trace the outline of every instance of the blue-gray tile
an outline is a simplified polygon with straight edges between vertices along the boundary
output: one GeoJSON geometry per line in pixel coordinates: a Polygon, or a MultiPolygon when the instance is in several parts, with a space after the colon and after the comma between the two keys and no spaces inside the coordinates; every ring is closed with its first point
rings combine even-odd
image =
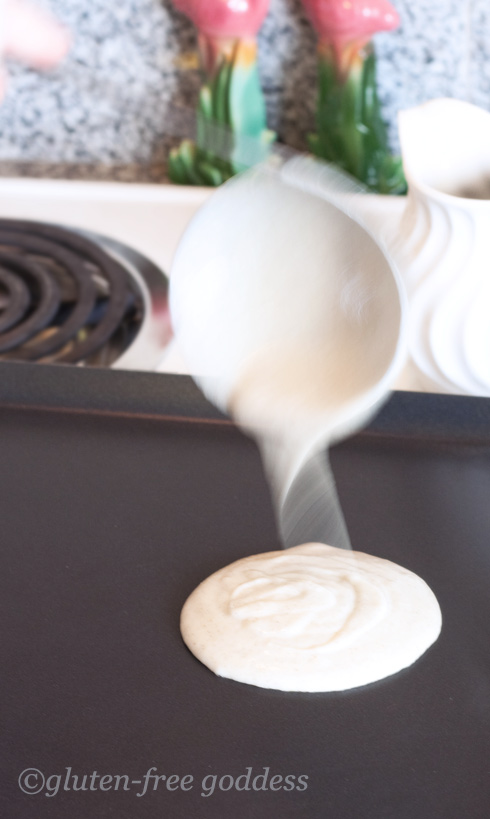
{"type": "MultiPolygon", "coordinates": [[[[170,145],[175,143],[176,122],[172,119],[172,105],[195,107],[199,85],[199,73],[190,60],[196,49],[196,36],[192,24],[174,9],[170,0],[120,0],[112,5],[103,0],[42,0],[74,33],[73,47],[63,66],[45,76],[15,65],[11,67],[10,90],[0,110],[0,158],[74,163],[163,164],[170,145]]],[[[465,96],[465,59],[466,3],[458,0],[392,0],[403,20],[400,30],[376,36],[380,95],[393,146],[396,147],[396,110],[442,95],[465,96]]],[[[306,146],[306,135],[314,126],[316,90],[316,37],[304,14],[300,0],[271,0],[270,11],[259,36],[259,65],[266,98],[269,123],[284,141],[298,148],[306,146]]],[[[481,33],[475,40],[481,66],[478,88],[479,100],[490,96],[490,74],[487,66],[490,37],[490,13],[487,0],[475,0],[481,33]]]]}
{"type": "Polygon", "coordinates": [[[51,0],[49,5],[74,34],[72,49],[63,64],[55,71],[44,75],[12,65],[8,94],[0,111],[0,156],[63,161],[147,162],[160,149],[165,131],[166,112],[171,103],[194,95],[198,84],[197,72],[181,72],[174,63],[181,52],[196,47],[193,26],[168,3],[163,4],[156,0],[122,0],[114,5],[98,0],[51,0]]]}
{"type": "Polygon", "coordinates": [[[466,26],[467,22],[467,5],[465,0],[390,0],[400,14],[401,26],[395,31],[378,35],[375,40],[378,59],[378,85],[385,118],[389,125],[392,144],[396,149],[397,143],[396,115],[398,110],[415,106],[435,97],[447,96],[465,98],[467,88],[465,78],[467,59],[466,26]]]}
{"type": "Polygon", "coordinates": [[[259,64],[268,112],[269,126],[278,132],[281,139],[293,147],[302,148],[306,147],[306,135],[314,128],[314,115],[316,96],[317,63],[316,56],[316,36],[304,13],[300,0],[271,0],[269,14],[259,34],[259,64]]]}
{"type": "Polygon", "coordinates": [[[469,101],[490,111],[490,8],[488,0],[472,0],[471,26],[470,75],[471,80],[469,101]]]}

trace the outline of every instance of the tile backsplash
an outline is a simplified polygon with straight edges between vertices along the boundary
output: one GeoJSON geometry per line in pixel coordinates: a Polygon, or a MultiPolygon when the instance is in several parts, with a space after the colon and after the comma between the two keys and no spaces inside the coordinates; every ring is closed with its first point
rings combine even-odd
{"type": "MultiPolygon", "coordinates": [[[[184,106],[194,108],[199,86],[195,32],[188,20],[175,11],[169,0],[119,0],[111,5],[105,0],[42,0],[70,29],[74,41],[69,55],[59,69],[44,75],[12,63],[7,97],[0,108],[0,159],[39,160],[46,162],[164,164],[169,147],[176,143],[175,107],[184,106]]],[[[490,109],[490,8],[488,0],[391,0],[402,18],[399,30],[375,36],[378,65],[378,86],[393,149],[397,150],[396,111],[438,96],[454,96],[490,109]]],[[[316,38],[298,0],[271,0],[269,14],[259,35],[260,69],[267,105],[269,126],[277,131],[282,140],[297,148],[305,147],[305,135],[313,128],[316,92],[316,38]]]]}

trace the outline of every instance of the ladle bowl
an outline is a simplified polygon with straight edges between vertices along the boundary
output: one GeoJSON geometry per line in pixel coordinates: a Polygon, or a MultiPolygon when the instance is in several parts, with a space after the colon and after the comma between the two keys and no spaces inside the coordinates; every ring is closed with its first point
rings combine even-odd
{"type": "Polygon", "coordinates": [[[187,229],[176,252],[170,278],[170,300],[172,320],[178,344],[205,395],[260,440],[281,503],[300,467],[312,453],[358,429],[372,416],[386,396],[404,361],[405,300],[399,277],[385,250],[354,216],[356,197],[343,182],[343,177],[317,161],[299,157],[278,168],[259,166],[233,179],[217,191],[198,212],[187,229]]]}

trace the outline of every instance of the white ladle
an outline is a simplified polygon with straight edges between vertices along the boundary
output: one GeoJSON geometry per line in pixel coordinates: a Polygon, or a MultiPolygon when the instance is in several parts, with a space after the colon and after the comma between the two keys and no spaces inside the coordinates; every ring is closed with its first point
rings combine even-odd
{"type": "Polygon", "coordinates": [[[327,461],[318,457],[318,452],[364,425],[387,396],[404,360],[405,302],[400,280],[385,251],[353,215],[357,199],[350,180],[331,167],[303,156],[276,167],[260,166],[233,179],[217,191],[197,213],[180,242],[171,270],[170,297],[172,319],[179,346],[205,395],[257,438],[272,485],[283,542],[289,546],[306,539],[322,540],[336,546],[350,545],[327,461]]]}

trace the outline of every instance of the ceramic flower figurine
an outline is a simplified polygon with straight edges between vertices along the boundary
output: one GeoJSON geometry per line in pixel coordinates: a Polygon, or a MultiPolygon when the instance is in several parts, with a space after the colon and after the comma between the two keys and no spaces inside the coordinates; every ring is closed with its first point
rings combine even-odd
{"type": "Polygon", "coordinates": [[[256,35],[267,13],[270,0],[173,0],[175,7],[192,19],[199,31],[199,50],[204,79],[197,110],[197,143],[186,140],[169,155],[169,173],[172,181],[179,183],[216,186],[243,169],[246,150],[251,164],[264,158],[275,135],[266,128],[266,112],[258,75],[256,35]]]}
{"type": "Polygon", "coordinates": [[[387,0],[301,0],[319,36],[319,92],[317,114],[317,133],[310,136],[310,148],[318,156],[338,164],[373,190],[383,193],[404,193],[406,189],[401,160],[390,155],[385,125],[382,119],[376,86],[375,56],[371,38],[375,32],[397,28],[399,21],[398,14],[387,0]]]}
{"type": "Polygon", "coordinates": [[[216,38],[228,37],[232,38],[249,36],[254,37],[257,33],[267,13],[269,5],[269,0],[173,0],[175,7],[187,15],[194,23],[200,32],[216,38]]]}

